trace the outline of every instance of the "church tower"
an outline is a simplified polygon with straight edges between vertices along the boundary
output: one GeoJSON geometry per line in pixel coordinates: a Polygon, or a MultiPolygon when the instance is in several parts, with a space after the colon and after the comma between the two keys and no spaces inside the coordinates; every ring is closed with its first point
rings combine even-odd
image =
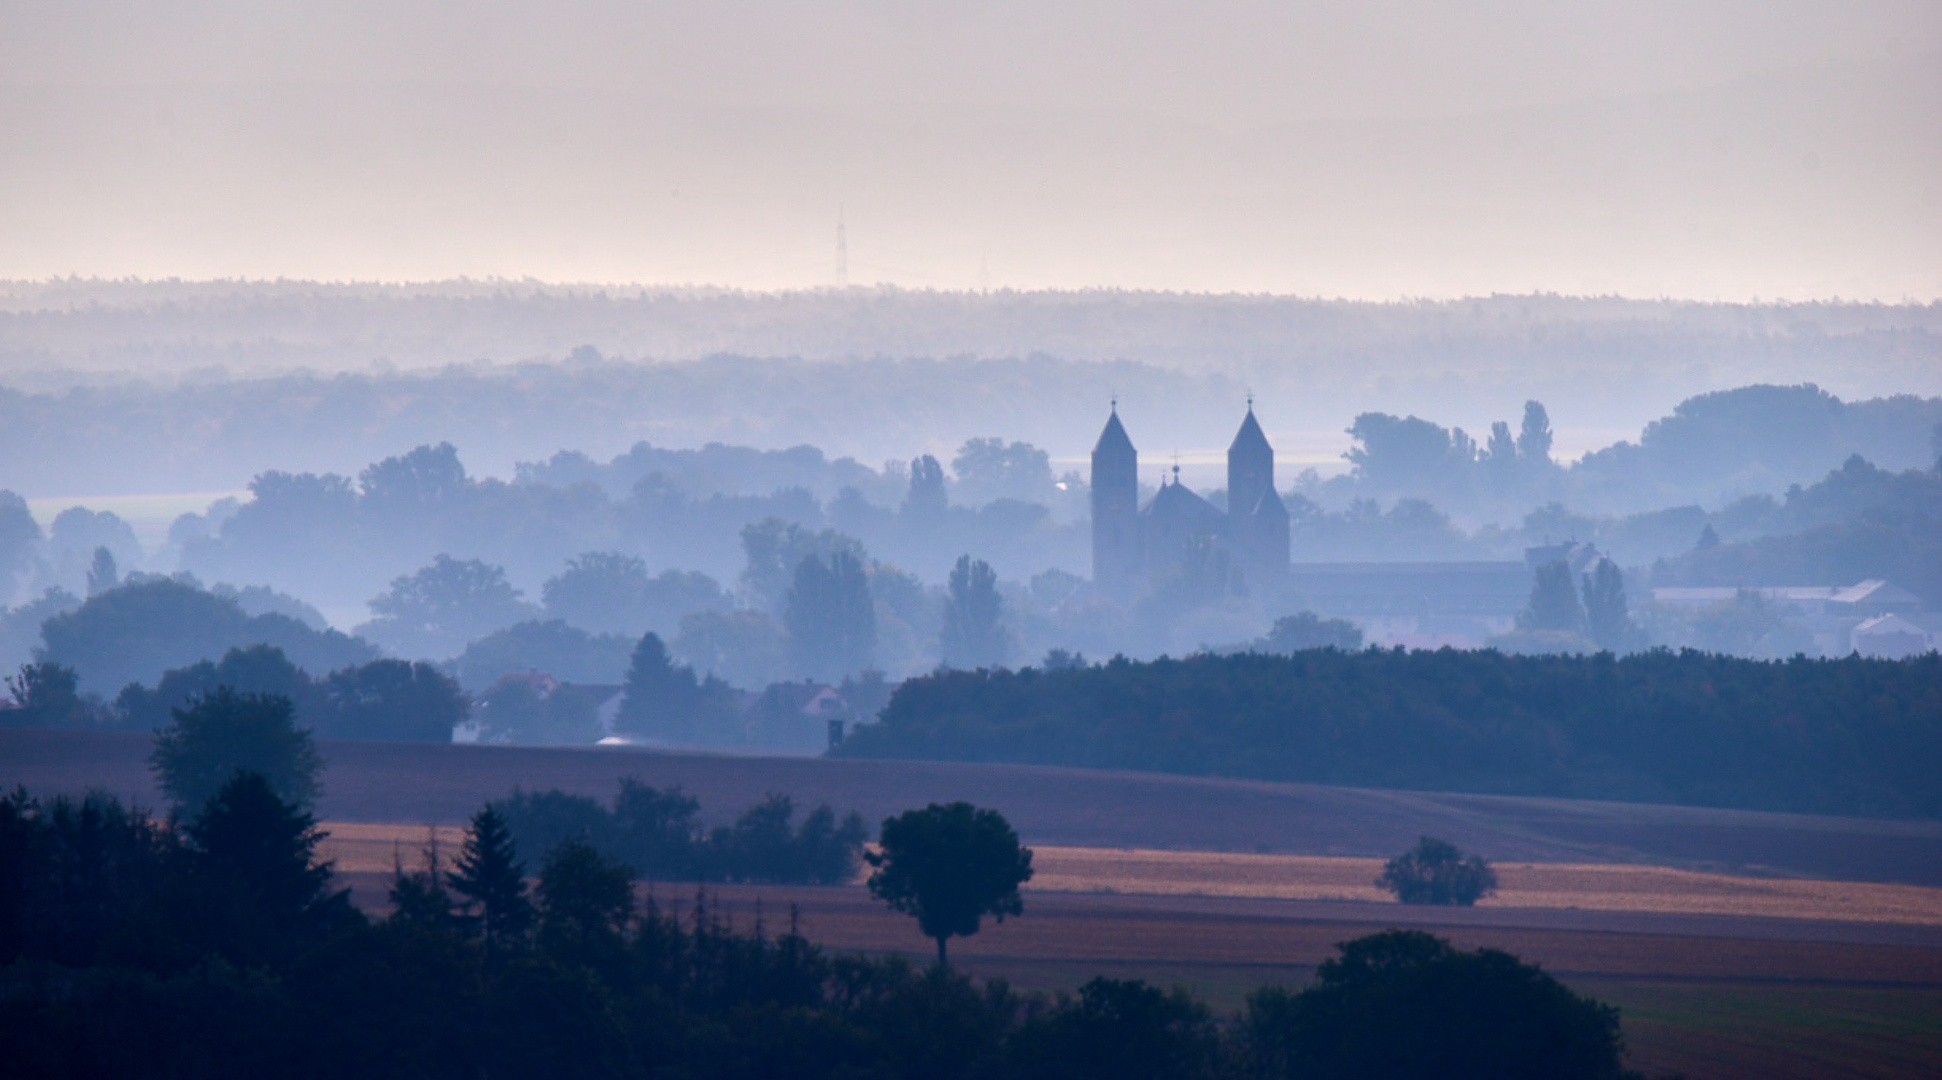
{"type": "Polygon", "coordinates": [[[1137,452],[1117,416],[1115,400],[1110,416],[1091,454],[1090,488],[1093,542],[1093,579],[1096,587],[1106,595],[1118,598],[1130,597],[1140,576],[1142,557],[1138,524],[1137,452]]]}
{"type": "Polygon", "coordinates": [[[1241,567],[1251,588],[1267,587],[1279,582],[1287,572],[1290,556],[1289,520],[1286,508],[1275,488],[1273,451],[1253,413],[1251,396],[1245,417],[1228,451],[1228,543],[1235,562],[1241,567]]]}

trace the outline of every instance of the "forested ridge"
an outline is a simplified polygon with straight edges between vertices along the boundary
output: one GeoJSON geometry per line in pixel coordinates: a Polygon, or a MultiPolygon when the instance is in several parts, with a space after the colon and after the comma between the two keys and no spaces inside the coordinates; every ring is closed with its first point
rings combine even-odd
{"type": "Polygon", "coordinates": [[[1849,659],[1760,662],[1695,652],[1654,651],[1630,656],[1513,656],[1490,651],[1322,650],[1291,655],[1204,655],[1059,670],[942,671],[903,683],[876,724],[859,727],[840,752],[847,756],[1031,763],[1406,789],[1610,799],[1795,812],[1942,818],[1942,655],[1899,661],[1849,659]]]}

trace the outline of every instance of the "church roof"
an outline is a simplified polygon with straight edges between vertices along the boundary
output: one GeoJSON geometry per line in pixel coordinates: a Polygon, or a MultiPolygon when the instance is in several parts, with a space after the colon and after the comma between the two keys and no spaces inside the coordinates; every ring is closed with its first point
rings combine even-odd
{"type": "Polygon", "coordinates": [[[1176,478],[1174,483],[1164,483],[1156,494],[1140,512],[1142,516],[1152,520],[1184,523],[1191,527],[1203,527],[1217,531],[1225,518],[1211,503],[1179,482],[1176,478]]]}
{"type": "Polygon", "coordinates": [[[1112,412],[1093,450],[1093,454],[1108,453],[1118,453],[1130,456],[1136,453],[1135,448],[1118,418],[1115,408],[1112,412]]]}
{"type": "Polygon", "coordinates": [[[1250,405],[1246,415],[1229,449],[1230,454],[1244,450],[1256,450],[1272,455],[1272,449],[1254,416],[1250,405]]]}

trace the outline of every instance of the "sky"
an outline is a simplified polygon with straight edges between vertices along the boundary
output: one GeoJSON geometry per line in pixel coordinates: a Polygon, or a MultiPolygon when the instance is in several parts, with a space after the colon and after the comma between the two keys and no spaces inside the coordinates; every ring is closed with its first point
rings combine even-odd
{"type": "Polygon", "coordinates": [[[1382,299],[1538,292],[1702,299],[1942,299],[1942,3],[1751,0],[1418,3],[886,2],[390,2],[0,0],[0,279],[64,276],[428,281],[462,276],[798,289],[846,282],[944,288],[1130,288],[1382,299]]]}

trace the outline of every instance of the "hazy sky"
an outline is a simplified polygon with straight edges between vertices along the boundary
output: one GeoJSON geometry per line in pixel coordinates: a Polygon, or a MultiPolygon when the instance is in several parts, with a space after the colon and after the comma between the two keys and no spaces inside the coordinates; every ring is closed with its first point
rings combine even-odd
{"type": "Polygon", "coordinates": [[[1149,3],[753,3],[123,2],[0,0],[0,278],[58,275],[427,279],[462,275],[788,287],[834,283],[838,206],[848,226],[849,280],[922,286],[1127,287],[1260,291],[1369,298],[1540,290],[1717,298],[1942,298],[1942,3],[1843,2],[1149,3]]]}

